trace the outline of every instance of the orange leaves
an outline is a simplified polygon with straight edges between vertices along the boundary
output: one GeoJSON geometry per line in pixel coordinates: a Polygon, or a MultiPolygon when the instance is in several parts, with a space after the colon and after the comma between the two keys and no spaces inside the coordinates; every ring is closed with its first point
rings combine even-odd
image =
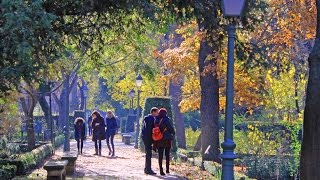
{"type": "MultiPolygon", "coordinates": [[[[214,59],[218,59],[218,64],[206,63],[208,64],[201,73],[199,72],[198,63],[198,56],[200,48],[200,44],[203,34],[198,32],[196,22],[182,27],[176,30],[176,34],[170,36],[172,42],[166,50],[156,53],[157,57],[161,59],[165,73],[165,75],[168,79],[177,80],[183,80],[184,82],[182,89],[182,100],[180,103],[181,111],[183,112],[197,110],[200,108],[201,93],[199,76],[208,73],[217,73],[220,80],[220,106],[223,110],[225,106],[225,94],[226,60],[226,49],[223,49],[222,52],[215,52],[206,58],[206,61],[210,61],[214,59]],[[175,39],[180,36],[184,39],[178,47],[175,40],[175,39]]],[[[258,94],[258,87],[260,87],[259,82],[257,77],[258,73],[249,73],[242,69],[242,65],[236,60],[235,71],[235,102],[239,105],[246,105],[248,108],[257,106],[260,102],[258,94]]]]}
{"type": "Polygon", "coordinates": [[[315,38],[316,16],[315,0],[269,0],[270,9],[270,13],[267,17],[265,21],[266,23],[261,26],[260,30],[256,31],[255,37],[259,36],[267,42],[264,44],[283,44],[290,47],[294,44],[297,39],[301,39],[308,40],[315,38]]]}

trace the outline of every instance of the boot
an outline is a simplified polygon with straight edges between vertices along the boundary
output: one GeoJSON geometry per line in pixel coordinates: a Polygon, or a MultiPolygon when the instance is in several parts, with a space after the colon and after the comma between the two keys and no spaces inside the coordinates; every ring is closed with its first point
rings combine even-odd
{"type": "Polygon", "coordinates": [[[163,169],[164,168],[160,167],[160,175],[164,176],[165,174],[163,171],[163,169]]]}
{"type": "Polygon", "coordinates": [[[110,156],[115,157],[115,151],[113,147],[112,155],[110,156]]]}
{"type": "Polygon", "coordinates": [[[109,144],[107,140],[107,145],[109,152],[109,154],[107,155],[111,156],[113,152],[112,152],[109,144]]]}
{"type": "Polygon", "coordinates": [[[101,149],[99,149],[99,156],[101,156],[101,149]]]}
{"type": "Polygon", "coordinates": [[[171,162],[167,161],[166,162],[166,173],[169,174],[170,173],[169,164],[171,162]]]}
{"type": "Polygon", "coordinates": [[[98,149],[95,149],[95,154],[93,155],[98,155],[98,149]]]}

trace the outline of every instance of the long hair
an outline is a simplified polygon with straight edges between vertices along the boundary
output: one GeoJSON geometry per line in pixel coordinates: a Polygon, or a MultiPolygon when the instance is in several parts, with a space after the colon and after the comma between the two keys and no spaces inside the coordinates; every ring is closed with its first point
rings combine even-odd
{"type": "Polygon", "coordinates": [[[102,118],[101,114],[97,111],[96,110],[92,112],[91,116],[93,115],[97,115],[95,116],[99,119],[102,118]]]}
{"type": "Polygon", "coordinates": [[[108,110],[107,113],[106,118],[114,118],[112,117],[116,118],[115,117],[114,113],[110,110],[108,110]]]}
{"type": "Polygon", "coordinates": [[[159,116],[158,114],[159,118],[161,118],[167,117],[167,110],[164,108],[160,108],[159,112],[159,116]]]}

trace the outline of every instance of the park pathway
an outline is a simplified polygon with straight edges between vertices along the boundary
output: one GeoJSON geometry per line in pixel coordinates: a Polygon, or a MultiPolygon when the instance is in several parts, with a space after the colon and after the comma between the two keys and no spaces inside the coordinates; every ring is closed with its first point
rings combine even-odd
{"type": "MultiPolygon", "coordinates": [[[[67,177],[67,179],[128,179],[143,180],[166,179],[179,180],[184,178],[178,176],[172,171],[170,175],[162,176],[159,175],[159,170],[157,161],[156,157],[152,159],[152,169],[158,173],[154,176],[144,174],[144,154],[138,150],[134,149],[133,145],[126,145],[122,143],[120,139],[115,139],[115,147],[116,157],[108,157],[108,152],[105,140],[102,145],[102,156],[98,156],[94,155],[94,143],[89,139],[84,142],[83,154],[78,156],[76,167],[76,173],[71,177],[67,177]]],[[[41,179],[46,177],[46,172],[42,167],[32,172],[33,176],[31,177],[37,177],[41,179]]],[[[63,153],[62,148],[59,148],[51,159],[58,159],[63,153]]],[[[71,140],[71,151],[76,151],[76,142],[71,140]]]]}

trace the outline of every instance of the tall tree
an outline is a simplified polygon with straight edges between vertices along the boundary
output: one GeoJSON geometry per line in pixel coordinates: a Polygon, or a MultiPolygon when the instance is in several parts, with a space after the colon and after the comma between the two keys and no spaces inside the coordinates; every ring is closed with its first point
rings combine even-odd
{"type": "Polygon", "coordinates": [[[35,147],[35,138],[34,127],[33,116],[33,112],[38,100],[38,92],[34,85],[29,82],[25,81],[21,87],[22,88],[21,93],[22,91],[22,95],[19,100],[20,100],[21,106],[24,113],[25,123],[26,123],[27,135],[27,139],[28,149],[31,150],[35,147]]]}
{"type": "Polygon", "coordinates": [[[318,139],[320,136],[320,87],[320,25],[320,0],[316,0],[317,18],[316,35],[315,39],[315,43],[311,52],[308,59],[309,65],[309,75],[306,93],[306,100],[304,116],[303,127],[303,138],[301,151],[300,166],[300,179],[317,179],[320,177],[320,173],[319,169],[320,165],[320,142],[318,139]]]}

